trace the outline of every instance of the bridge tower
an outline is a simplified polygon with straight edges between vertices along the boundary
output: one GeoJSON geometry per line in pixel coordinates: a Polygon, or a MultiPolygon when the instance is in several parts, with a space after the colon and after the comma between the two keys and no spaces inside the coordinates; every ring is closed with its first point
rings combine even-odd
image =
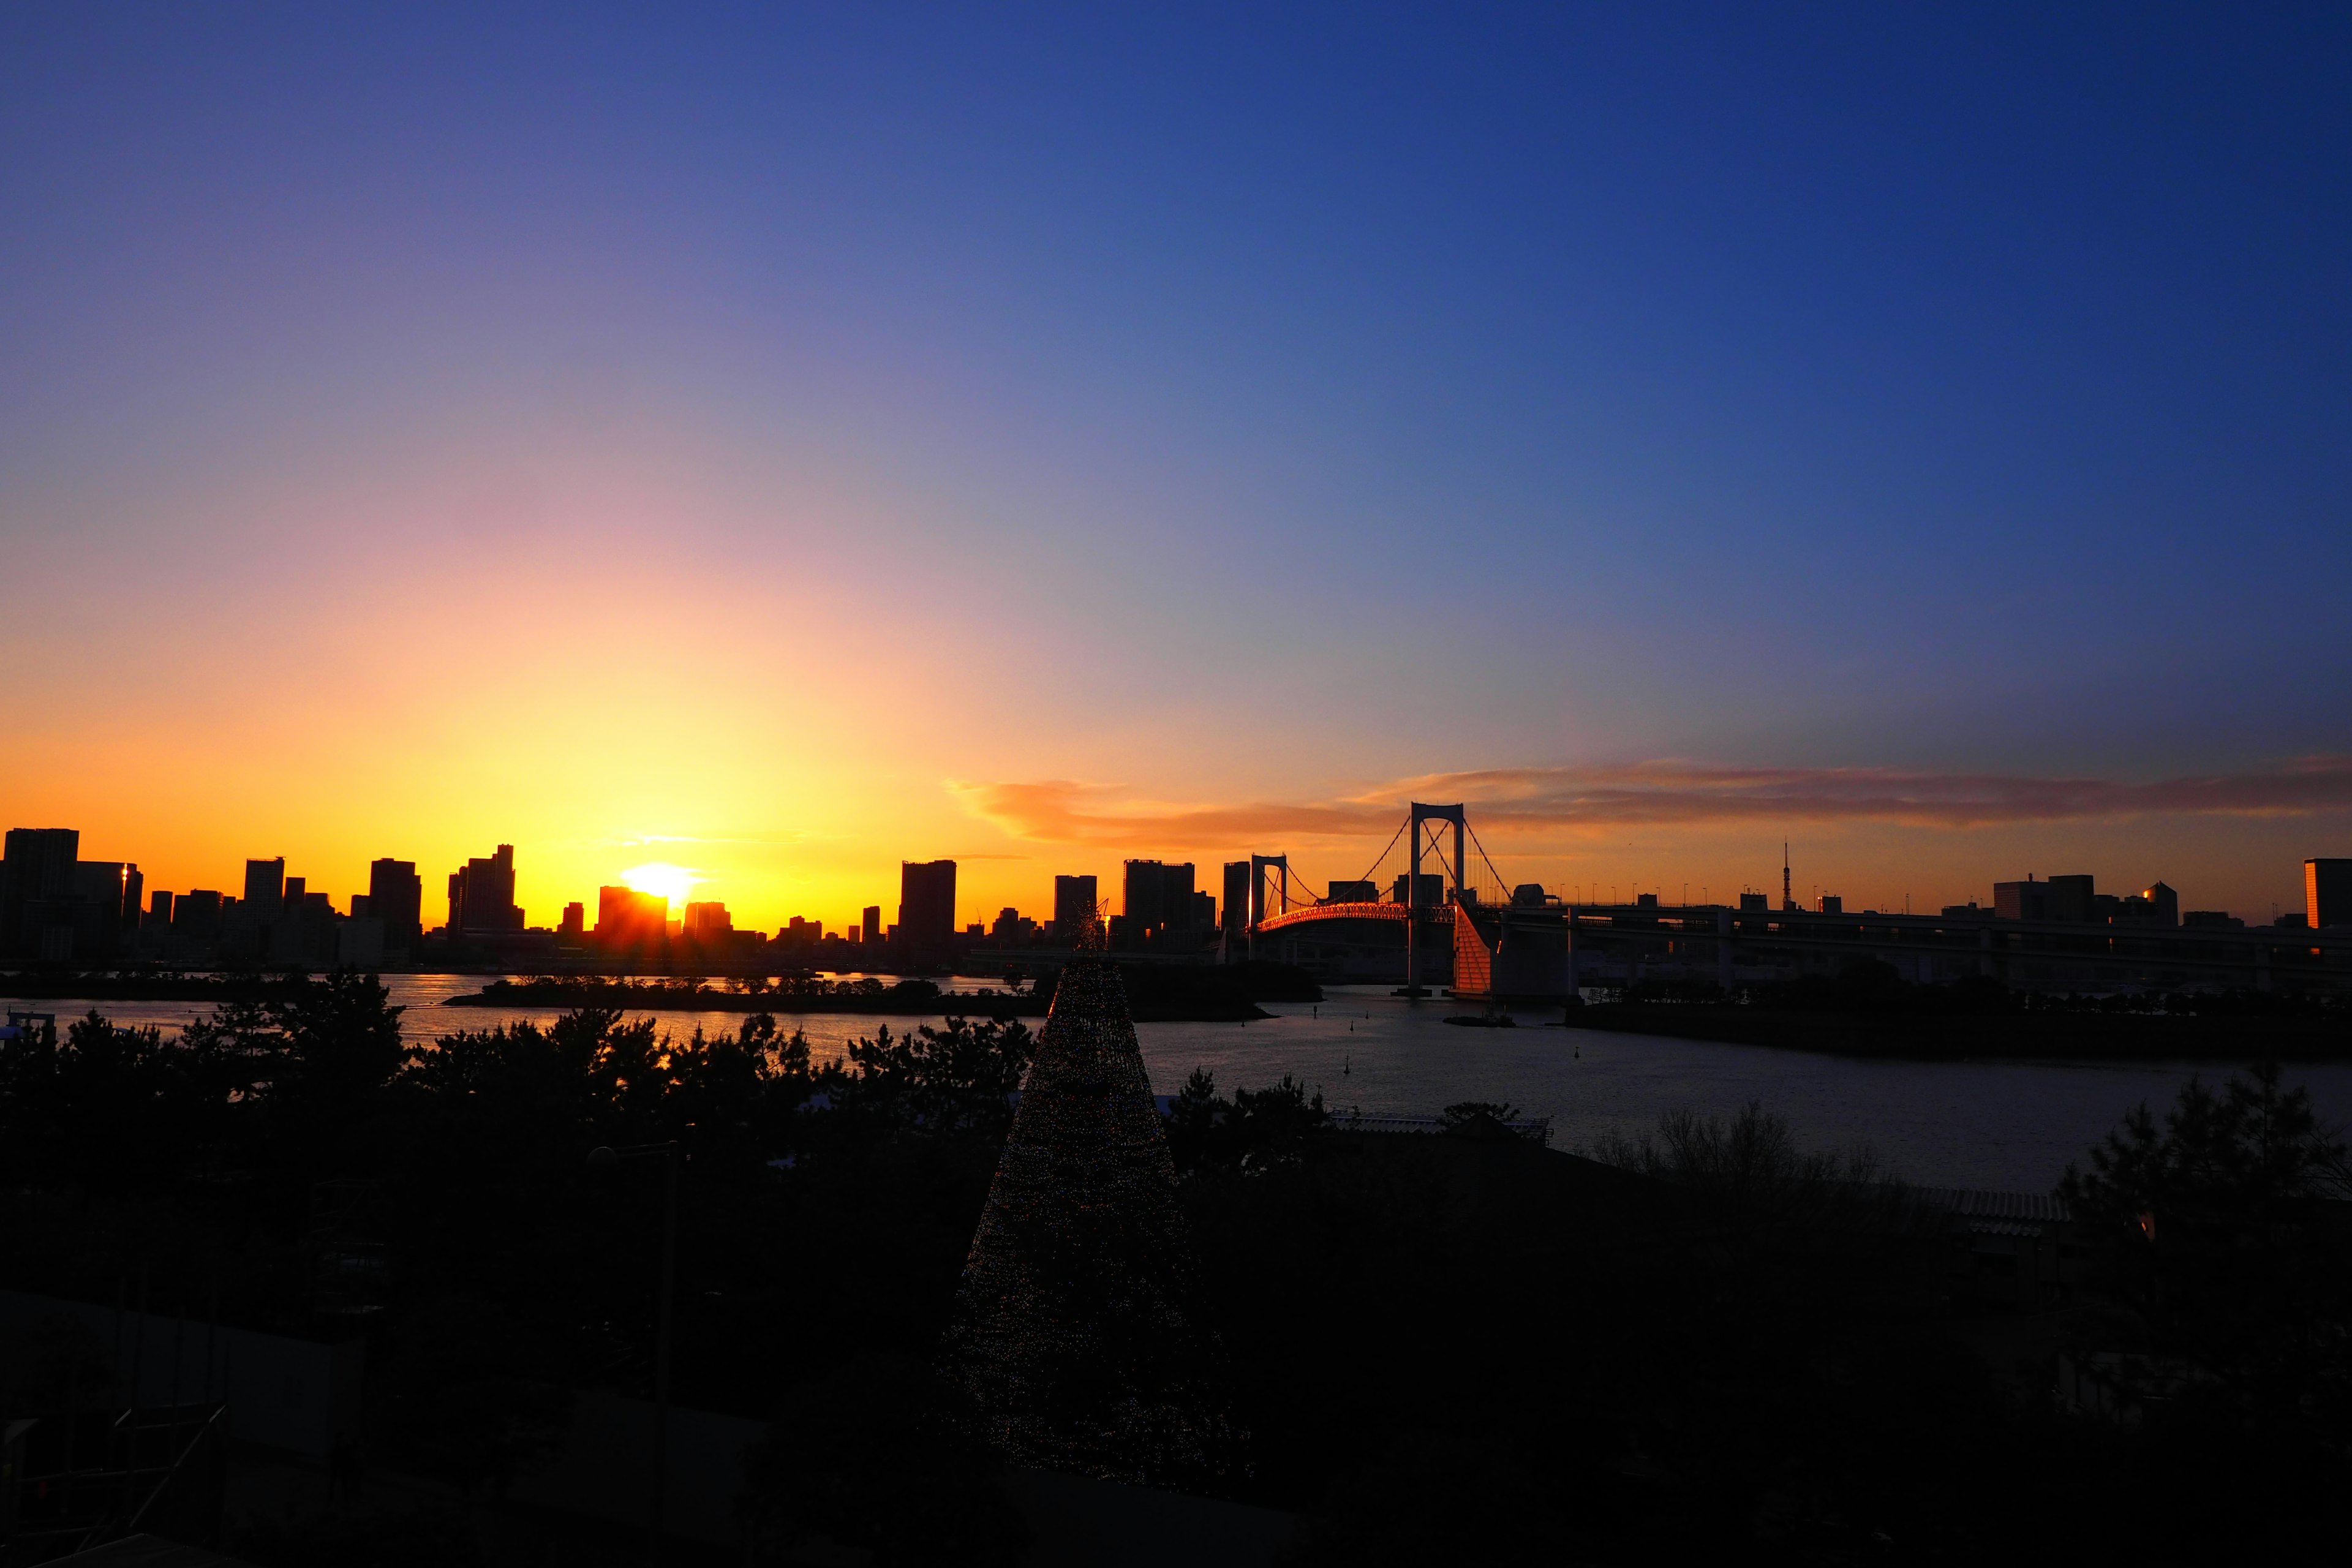
{"type": "MultiPolygon", "coordinates": [[[[1421,868],[1424,853],[1423,824],[1433,822],[1453,824],[1452,900],[1458,911],[1464,885],[1464,862],[1466,819],[1463,803],[1443,805],[1414,802],[1410,805],[1408,833],[1411,841],[1405,892],[1406,918],[1406,994],[1409,998],[1421,994],[1417,962],[1417,931],[1422,905],[1421,868]]],[[[1443,850],[1433,846],[1443,866],[1447,861],[1443,850]]]]}
{"type": "Polygon", "coordinates": [[[1278,913],[1286,912],[1291,894],[1286,854],[1268,856],[1253,853],[1250,858],[1246,930],[1250,939],[1250,956],[1254,958],[1256,928],[1265,918],[1266,871],[1278,872],[1278,913]]]}

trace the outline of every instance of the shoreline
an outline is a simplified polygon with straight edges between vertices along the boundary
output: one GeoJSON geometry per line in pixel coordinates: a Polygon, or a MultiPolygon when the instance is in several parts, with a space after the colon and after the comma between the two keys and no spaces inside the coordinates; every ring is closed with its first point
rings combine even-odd
{"type": "Polygon", "coordinates": [[[1692,1005],[1597,1004],[1571,1010],[1566,1027],[1891,1060],[1944,1061],[1978,1058],[2093,1061],[2242,1060],[2336,1061],[2352,1059],[2352,1022],[2340,1018],[2129,1015],[2061,1011],[1976,1015],[1885,1015],[1792,1012],[1692,1005]]]}

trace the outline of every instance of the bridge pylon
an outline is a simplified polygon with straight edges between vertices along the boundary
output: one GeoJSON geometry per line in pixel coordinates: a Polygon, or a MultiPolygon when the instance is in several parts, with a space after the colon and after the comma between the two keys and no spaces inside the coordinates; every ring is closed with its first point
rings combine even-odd
{"type": "MultiPolygon", "coordinates": [[[[1464,804],[1438,805],[1412,802],[1409,808],[1408,834],[1410,844],[1405,897],[1406,915],[1406,995],[1410,998],[1422,994],[1417,964],[1417,931],[1423,905],[1421,868],[1424,853],[1424,825],[1433,822],[1453,824],[1453,849],[1449,867],[1453,882],[1448,901],[1458,904],[1462,896],[1466,819],[1464,804]]],[[[1427,848],[1437,855],[1442,867],[1449,862],[1441,847],[1432,844],[1427,848]]]]}
{"type": "Polygon", "coordinates": [[[1266,874],[1270,869],[1278,873],[1278,913],[1286,913],[1291,898],[1289,868],[1286,853],[1279,855],[1251,854],[1248,889],[1249,903],[1246,926],[1249,941],[1249,956],[1254,959],[1256,930],[1267,915],[1265,908],[1266,874]]]}

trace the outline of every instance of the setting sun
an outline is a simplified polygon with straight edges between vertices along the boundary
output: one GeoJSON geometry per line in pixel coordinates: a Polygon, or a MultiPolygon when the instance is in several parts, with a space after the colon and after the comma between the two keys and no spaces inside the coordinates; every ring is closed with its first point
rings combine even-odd
{"type": "Polygon", "coordinates": [[[705,879],[689,868],[665,862],[655,862],[630,868],[622,874],[623,882],[634,890],[663,898],[668,900],[674,915],[682,910],[695,886],[705,879]]]}

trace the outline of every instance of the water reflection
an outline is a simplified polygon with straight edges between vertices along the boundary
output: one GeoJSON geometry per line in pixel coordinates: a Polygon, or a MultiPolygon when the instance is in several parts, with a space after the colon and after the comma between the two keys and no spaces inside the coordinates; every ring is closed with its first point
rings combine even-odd
{"type": "MultiPolygon", "coordinates": [[[[1728,1115],[1752,1099],[1782,1116],[1813,1146],[1866,1142],[1904,1177],[1930,1184],[2046,1191],[2071,1160],[2142,1100],[2161,1110],[2192,1072],[2226,1077],[2229,1063],[1881,1062],[1795,1051],[1547,1027],[1557,1013],[1521,1012],[1514,1030],[1446,1027],[1447,1002],[1408,1004],[1378,988],[1333,988],[1323,1005],[1269,1005],[1275,1017],[1252,1023],[1160,1023],[1137,1026],[1146,1061],[1158,1090],[1171,1093],[1195,1068],[1207,1068],[1223,1089],[1263,1087],[1287,1073],[1321,1090],[1329,1105],[1377,1114],[1429,1115],[1460,1100],[1507,1100],[1554,1121],[1556,1147],[1588,1145],[1607,1130],[1646,1130],[1668,1109],[1728,1115]]],[[[480,989],[481,975],[386,975],[410,1043],[428,1046],[441,1035],[525,1019],[547,1024],[558,1010],[446,1008],[447,998],[480,989]]],[[[782,1027],[804,1030],[819,1062],[837,1058],[847,1043],[883,1026],[904,1030],[930,1019],[777,1011],[782,1027]]],[[[179,1026],[210,1011],[208,1003],[58,1001],[29,1004],[67,1019],[94,1007],[121,1023],[179,1026]]],[[[2289,1067],[2288,1082],[2309,1084],[2324,1118],[2340,1123],[2352,1119],[2352,1063],[2289,1067]]],[[[672,1032],[733,1033],[743,1013],[667,1011],[652,1015],[672,1032]]],[[[989,981],[957,979],[954,987],[975,990],[989,981]]]]}

